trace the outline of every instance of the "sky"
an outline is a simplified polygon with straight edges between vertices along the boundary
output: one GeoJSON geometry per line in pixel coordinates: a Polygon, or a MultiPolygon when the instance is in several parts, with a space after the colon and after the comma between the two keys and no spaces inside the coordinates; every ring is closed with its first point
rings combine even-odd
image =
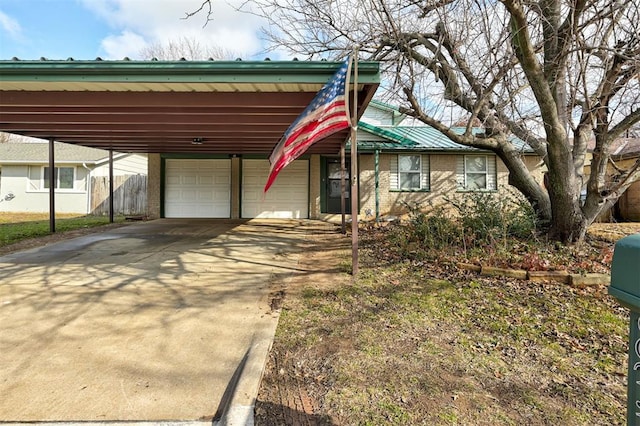
{"type": "Polygon", "coordinates": [[[243,59],[263,59],[268,56],[274,59],[284,59],[273,53],[265,54],[265,43],[261,40],[260,28],[267,24],[256,16],[234,10],[233,4],[240,5],[243,0],[213,0],[213,21],[206,24],[206,12],[184,20],[186,12],[197,11],[203,0],[0,0],[0,61],[16,57],[24,60],[45,58],[50,59],[61,59],[92,60],[97,58],[119,60],[124,58],[139,59],[145,47],[186,39],[197,41],[202,46],[224,49],[243,59]]]}

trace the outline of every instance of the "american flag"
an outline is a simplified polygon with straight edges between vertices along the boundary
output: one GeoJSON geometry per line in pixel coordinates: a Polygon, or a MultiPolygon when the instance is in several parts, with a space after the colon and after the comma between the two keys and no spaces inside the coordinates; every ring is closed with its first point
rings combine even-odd
{"type": "Polygon", "coordinates": [[[350,71],[351,57],[350,55],[334,75],[316,95],[312,101],[290,126],[273,150],[269,158],[271,166],[270,173],[264,189],[265,194],[275,180],[281,170],[304,153],[313,144],[329,136],[350,126],[350,121],[345,92],[350,71]]]}

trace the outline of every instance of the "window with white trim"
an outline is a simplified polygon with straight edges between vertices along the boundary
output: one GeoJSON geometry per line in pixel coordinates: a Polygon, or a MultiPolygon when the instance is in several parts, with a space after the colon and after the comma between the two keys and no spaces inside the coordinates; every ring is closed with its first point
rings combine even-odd
{"type": "MultiPolygon", "coordinates": [[[[75,167],[55,167],[54,172],[54,188],[57,189],[66,190],[64,189],[70,190],[74,189],[75,173],[75,167]]],[[[49,166],[42,167],[42,189],[50,189],[49,174],[49,166]]]]}
{"type": "Polygon", "coordinates": [[[496,173],[496,160],[494,155],[464,155],[459,157],[458,161],[457,174],[458,190],[469,191],[497,190],[496,173]]]}
{"type": "Polygon", "coordinates": [[[415,154],[407,155],[404,154],[395,156],[391,163],[391,174],[390,185],[393,190],[411,191],[420,190],[429,190],[429,157],[426,155],[415,154]]]}

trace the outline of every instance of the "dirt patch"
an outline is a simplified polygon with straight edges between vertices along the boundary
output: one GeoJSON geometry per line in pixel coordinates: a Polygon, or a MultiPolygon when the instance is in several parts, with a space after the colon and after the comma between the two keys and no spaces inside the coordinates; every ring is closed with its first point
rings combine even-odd
{"type": "MultiPolygon", "coordinates": [[[[327,389],[321,386],[309,385],[305,379],[307,369],[303,365],[297,364],[294,356],[277,341],[270,353],[257,402],[255,416],[257,425],[324,425],[333,424],[330,418],[324,414],[321,404],[327,389]]],[[[285,312],[301,309],[305,295],[313,291],[329,291],[352,282],[351,276],[346,272],[350,270],[350,265],[343,262],[345,258],[350,258],[351,239],[336,233],[310,235],[298,265],[301,273],[292,275],[274,291],[273,305],[281,306],[285,312]]],[[[328,355],[312,351],[308,355],[321,360],[328,355]]],[[[317,373],[317,369],[309,369],[308,373],[317,373]]]]}

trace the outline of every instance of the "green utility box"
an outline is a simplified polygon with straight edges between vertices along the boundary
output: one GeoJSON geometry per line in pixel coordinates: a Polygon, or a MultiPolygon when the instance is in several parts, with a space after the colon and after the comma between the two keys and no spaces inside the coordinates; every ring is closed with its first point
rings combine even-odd
{"type": "Polygon", "coordinates": [[[613,296],[624,306],[630,309],[629,355],[628,374],[627,422],[628,426],[640,425],[640,233],[618,240],[615,246],[613,260],[611,268],[611,283],[609,287],[609,293],[613,296]]]}

